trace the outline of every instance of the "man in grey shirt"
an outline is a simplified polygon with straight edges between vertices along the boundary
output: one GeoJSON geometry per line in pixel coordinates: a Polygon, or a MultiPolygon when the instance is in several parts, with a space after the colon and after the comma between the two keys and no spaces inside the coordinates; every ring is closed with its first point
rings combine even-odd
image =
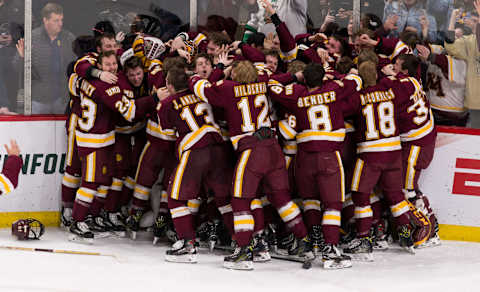
{"type": "MultiPolygon", "coordinates": [[[[269,0],[276,11],[281,20],[285,22],[289,30],[294,37],[297,35],[306,33],[307,13],[307,7],[308,5],[307,0],[269,0]]],[[[263,7],[261,0],[258,0],[259,10],[258,12],[252,14],[247,25],[252,28],[267,35],[270,33],[275,33],[275,27],[268,17],[270,17],[263,7]]]]}
{"type": "MultiPolygon", "coordinates": [[[[32,31],[32,114],[64,114],[68,100],[66,69],[68,64],[75,59],[72,49],[72,43],[74,40],[74,35],[70,32],[63,29],[63,9],[60,5],[53,3],[47,3],[42,10],[42,15],[43,25],[37,28],[32,31]]],[[[17,55],[14,59],[14,67],[21,71],[23,67],[24,47],[24,43],[21,39],[17,45],[17,55]]]]}

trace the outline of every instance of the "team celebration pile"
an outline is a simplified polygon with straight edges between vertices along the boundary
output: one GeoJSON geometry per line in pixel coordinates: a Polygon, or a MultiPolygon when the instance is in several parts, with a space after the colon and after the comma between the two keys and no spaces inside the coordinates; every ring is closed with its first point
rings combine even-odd
{"type": "MultiPolygon", "coordinates": [[[[78,59],[69,66],[68,88],[70,96],[69,115],[66,127],[68,136],[67,165],[62,184],[62,223],[72,241],[91,243],[107,236],[128,237],[135,241],[138,232],[153,232],[154,241],[173,244],[165,255],[166,262],[201,263],[200,248],[223,249],[230,253],[223,258],[223,267],[231,269],[252,270],[255,262],[268,262],[272,257],[299,262],[308,269],[317,256],[325,269],[349,268],[357,261],[374,261],[374,252],[398,245],[408,254],[440,244],[437,220],[427,197],[419,188],[417,180],[433,159],[437,124],[465,126],[468,119],[466,93],[468,48],[476,45],[475,38],[466,36],[468,26],[473,36],[477,30],[479,1],[472,2],[472,11],[452,10],[446,22],[448,34],[437,34],[435,19],[419,8],[425,1],[417,0],[385,1],[385,20],[373,14],[362,14],[359,29],[354,32],[352,17],[345,11],[328,11],[320,28],[307,31],[301,0],[247,1],[253,10],[240,39],[228,19],[220,16],[210,17],[205,26],[164,39],[157,37],[138,19],[131,25],[132,33],[118,35],[109,21],[101,21],[95,25],[94,36],[79,36],[74,43],[78,59]],[[413,24],[409,19],[418,7],[418,14],[413,24]],[[457,24],[463,16],[466,20],[461,30],[457,24]]],[[[56,4],[47,4],[52,13],[58,13],[56,4]]]]}

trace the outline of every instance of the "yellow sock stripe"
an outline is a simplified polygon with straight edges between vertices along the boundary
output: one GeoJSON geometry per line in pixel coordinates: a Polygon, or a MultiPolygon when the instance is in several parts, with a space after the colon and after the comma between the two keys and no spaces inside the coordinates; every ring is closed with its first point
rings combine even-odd
{"type": "Polygon", "coordinates": [[[175,209],[170,209],[170,211],[172,218],[179,218],[179,217],[191,215],[189,208],[182,206],[181,207],[173,208],[175,209]]]}
{"type": "Polygon", "coordinates": [[[321,211],[321,202],[318,200],[303,200],[303,211],[314,210],[321,211]]]}
{"type": "Polygon", "coordinates": [[[322,225],[329,225],[340,226],[341,224],[341,215],[340,211],[334,210],[328,210],[324,212],[322,221],[322,225]]]}
{"type": "Polygon", "coordinates": [[[234,228],[235,232],[249,231],[253,231],[254,227],[254,219],[252,215],[248,214],[243,214],[245,215],[234,215],[234,228]]]}
{"type": "Polygon", "coordinates": [[[91,203],[93,200],[96,193],[96,190],[93,190],[81,187],[81,188],[78,189],[76,195],[76,199],[84,202],[91,203]]]}
{"type": "Polygon", "coordinates": [[[394,217],[398,217],[405,213],[409,211],[409,207],[407,201],[404,200],[399,203],[390,207],[392,214],[394,217]]]}
{"type": "Polygon", "coordinates": [[[373,212],[370,206],[365,206],[367,207],[355,207],[354,216],[357,219],[361,218],[365,218],[372,217],[373,216],[373,212]]]}
{"type": "Polygon", "coordinates": [[[253,199],[250,204],[250,208],[252,211],[256,209],[262,208],[262,204],[261,200],[257,199],[253,199]]]}
{"type": "Polygon", "coordinates": [[[295,217],[300,215],[300,210],[296,204],[291,201],[284,206],[279,209],[279,212],[280,216],[284,222],[287,222],[295,218],[295,217]]]}

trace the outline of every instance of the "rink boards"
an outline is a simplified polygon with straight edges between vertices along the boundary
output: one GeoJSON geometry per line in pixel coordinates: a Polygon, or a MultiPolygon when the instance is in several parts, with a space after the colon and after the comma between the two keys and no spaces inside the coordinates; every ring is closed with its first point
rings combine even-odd
{"type": "MultiPolygon", "coordinates": [[[[66,137],[65,116],[43,116],[27,117],[20,116],[16,117],[0,117],[1,144],[6,144],[12,138],[17,140],[20,146],[24,164],[19,180],[19,187],[11,193],[0,197],[0,227],[10,227],[12,222],[20,218],[33,217],[38,219],[48,226],[55,226],[59,224],[59,216],[61,183],[65,165],[66,137]]],[[[434,159],[432,163],[422,176],[420,182],[421,189],[428,196],[441,224],[440,234],[443,239],[474,241],[480,242],[480,149],[480,130],[439,127],[439,134],[437,139],[434,159]]],[[[4,163],[6,152],[3,146],[0,151],[0,166],[4,163]]]]}

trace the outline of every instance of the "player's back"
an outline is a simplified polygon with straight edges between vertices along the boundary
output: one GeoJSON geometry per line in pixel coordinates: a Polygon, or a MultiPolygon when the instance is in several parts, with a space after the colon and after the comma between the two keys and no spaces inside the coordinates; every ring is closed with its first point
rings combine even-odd
{"type": "Polygon", "coordinates": [[[396,96],[392,88],[387,87],[381,83],[363,89],[352,97],[348,102],[352,102],[352,108],[356,108],[355,119],[355,129],[356,127],[355,139],[357,143],[357,153],[386,153],[401,150],[401,146],[398,125],[398,117],[396,112],[397,102],[396,96]]]}
{"type": "MultiPolygon", "coordinates": [[[[435,140],[436,134],[434,127],[434,122],[433,115],[430,108],[430,104],[427,98],[422,86],[418,80],[403,74],[399,74],[397,83],[399,86],[395,88],[395,94],[397,95],[398,111],[398,125],[402,142],[419,141],[421,140],[427,144],[431,143],[435,140]]],[[[390,77],[385,79],[388,81],[392,80],[394,78],[390,77]]]]}
{"type": "Polygon", "coordinates": [[[224,109],[232,142],[235,148],[241,138],[252,136],[258,130],[262,128],[266,128],[270,129],[272,125],[269,114],[270,108],[266,95],[267,91],[267,82],[256,82],[243,84],[238,82],[225,80],[217,83],[216,85],[221,87],[223,96],[218,97],[224,99],[222,103],[224,109]]]}
{"type": "Polygon", "coordinates": [[[162,129],[175,129],[178,135],[177,142],[177,146],[179,157],[185,150],[201,148],[212,144],[219,143],[223,141],[218,128],[214,120],[211,106],[189,91],[187,90],[173,95],[162,101],[158,114],[162,129]]]}

